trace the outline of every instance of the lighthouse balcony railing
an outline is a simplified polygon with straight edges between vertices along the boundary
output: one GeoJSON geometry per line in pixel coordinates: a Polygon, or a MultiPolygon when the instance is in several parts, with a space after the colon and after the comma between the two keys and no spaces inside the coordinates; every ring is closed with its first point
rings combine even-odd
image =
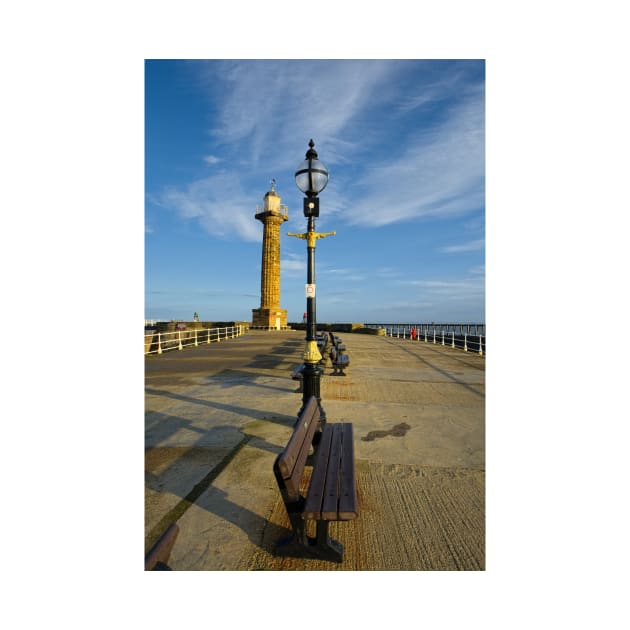
{"type": "Polygon", "coordinates": [[[168,351],[175,350],[181,351],[186,347],[194,347],[206,344],[216,343],[242,336],[246,331],[246,327],[242,325],[233,325],[235,326],[213,328],[182,330],[178,330],[170,332],[157,332],[145,333],[144,338],[144,355],[150,355],[154,354],[158,355],[168,351]]]}

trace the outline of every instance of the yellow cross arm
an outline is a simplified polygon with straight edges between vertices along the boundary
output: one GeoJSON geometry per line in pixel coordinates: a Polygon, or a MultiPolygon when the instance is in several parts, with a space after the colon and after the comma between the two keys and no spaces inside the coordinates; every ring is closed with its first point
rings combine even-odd
{"type": "Polygon", "coordinates": [[[335,231],[331,232],[321,233],[314,232],[310,232],[298,234],[294,233],[287,233],[287,237],[288,236],[296,237],[307,241],[307,246],[315,248],[316,240],[318,239],[336,235],[335,231]]]}

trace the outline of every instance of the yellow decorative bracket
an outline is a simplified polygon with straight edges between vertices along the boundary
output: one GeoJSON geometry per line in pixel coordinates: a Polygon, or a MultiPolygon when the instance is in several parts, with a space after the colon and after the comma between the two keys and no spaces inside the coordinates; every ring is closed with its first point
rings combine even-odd
{"type": "Polygon", "coordinates": [[[299,234],[293,233],[287,233],[287,237],[288,236],[296,237],[307,241],[307,247],[311,248],[315,248],[316,242],[318,239],[336,235],[335,231],[323,233],[319,233],[311,231],[299,234]]]}
{"type": "Polygon", "coordinates": [[[304,362],[309,363],[318,363],[323,358],[318,348],[316,341],[307,341],[305,347],[303,357],[304,362]]]}

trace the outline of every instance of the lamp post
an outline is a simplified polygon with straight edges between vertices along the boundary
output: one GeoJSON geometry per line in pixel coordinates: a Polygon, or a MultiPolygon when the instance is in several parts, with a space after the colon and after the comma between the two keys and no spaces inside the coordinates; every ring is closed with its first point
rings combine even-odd
{"type": "Polygon", "coordinates": [[[306,233],[300,234],[287,234],[307,241],[306,324],[306,343],[303,357],[304,361],[302,411],[312,395],[318,399],[322,423],[325,423],[326,416],[321,404],[320,387],[320,378],[323,371],[318,365],[322,358],[317,345],[316,325],[315,245],[318,239],[333,235],[336,232],[320,233],[315,232],[315,218],[319,216],[319,200],[316,196],[326,187],[328,180],[328,171],[322,162],[318,160],[318,155],[314,148],[314,143],[311,138],[305,160],[298,168],[295,174],[296,185],[305,195],[303,202],[303,209],[304,215],[308,220],[306,233]]]}

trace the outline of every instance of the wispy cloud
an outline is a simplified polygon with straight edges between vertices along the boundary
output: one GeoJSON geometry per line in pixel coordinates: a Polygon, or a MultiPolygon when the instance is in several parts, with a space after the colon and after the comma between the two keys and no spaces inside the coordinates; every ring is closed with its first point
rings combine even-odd
{"type": "Polygon", "coordinates": [[[484,249],[485,239],[477,239],[464,244],[452,245],[443,247],[438,249],[439,252],[446,253],[458,253],[462,252],[479,251],[484,249]]]}
{"type": "Polygon", "coordinates": [[[306,263],[304,255],[300,255],[288,252],[281,259],[281,269],[283,275],[294,277],[306,277],[306,263]]]}
{"type": "Polygon", "coordinates": [[[396,155],[389,155],[373,163],[356,185],[357,197],[348,208],[345,215],[351,223],[378,226],[428,216],[452,216],[478,209],[484,205],[484,114],[483,100],[478,90],[475,97],[452,109],[448,118],[433,128],[416,132],[408,146],[396,155]]]}
{"type": "Polygon", "coordinates": [[[277,176],[281,196],[283,186],[293,188],[292,175],[313,136],[321,158],[332,173],[325,194],[325,218],[371,227],[431,216],[454,216],[484,206],[484,120],[483,87],[478,83],[467,83],[464,71],[405,74],[413,67],[405,62],[366,60],[329,61],[323,60],[284,60],[236,61],[197,62],[201,83],[207,85],[216,111],[210,133],[213,140],[212,153],[202,157],[206,164],[222,170],[205,179],[165,191],[159,203],[173,207],[182,218],[196,219],[210,235],[255,241],[260,239],[260,226],[252,220],[253,206],[264,193],[259,184],[277,176]],[[440,103],[440,115],[420,128],[416,111],[430,103],[440,103]],[[381,117],[397,118],[399,136],[395,139],[382,132],[381,117]],[[411,80],[416,91],[402,98],[411,80]]]}
{"type": "Polygon", "coordinates": [[[420,280],[402,281],[399,283],[408,286],[410,291],[416,288],[418,299],[429,301],[435,304],[439,302],[443,304],[451,302],[476,303],[482,303],[485,295],[484,286],[484,277],[477,276],[470,279],[458,280],[420,280]]]}
{"type": "Polygon", "coordinates": [[[229,239],[235,238],[250,241],[261,241],[261,225],[253,219],[254,209],[251,196],[244,191],[238,177],[231,173],[219,173],[210,177],[194,181],[182,189],[172,187],[167,189],[160,200],[161,205],[172,208],[184,219],[197,219],[205,231],[217,237],[229,239]]]}
{"type": "Polygon", "coordinates": [[[385,97],[379,86],[391,74],[391,64],[385,61],[348,61],[343,63],[322,60],[262,61],[237,61],[213,62],[206,65],[204,71],[206,81],[213,86],[218,79],[222,85],[217,122],[212,131],[215,138],[223,144],[237,149],[256,165],[262,158],[271,168],[294,167],[295,158],[306,151],[308,139],[314,137],[318,145],[326,146],[326,160],[331,164],[355,154],[357,145],[353,139],[341,134],[359,113],[385,97]]]}
{"type": "Polygon", "coordinates": [[[324,275],[330,275],[343,281],[360,282],[367,279],[366,275],[358,270],[350,268],[337,268],[327,269],[325,265],[321,265],[320,273],[324,275]]]}

